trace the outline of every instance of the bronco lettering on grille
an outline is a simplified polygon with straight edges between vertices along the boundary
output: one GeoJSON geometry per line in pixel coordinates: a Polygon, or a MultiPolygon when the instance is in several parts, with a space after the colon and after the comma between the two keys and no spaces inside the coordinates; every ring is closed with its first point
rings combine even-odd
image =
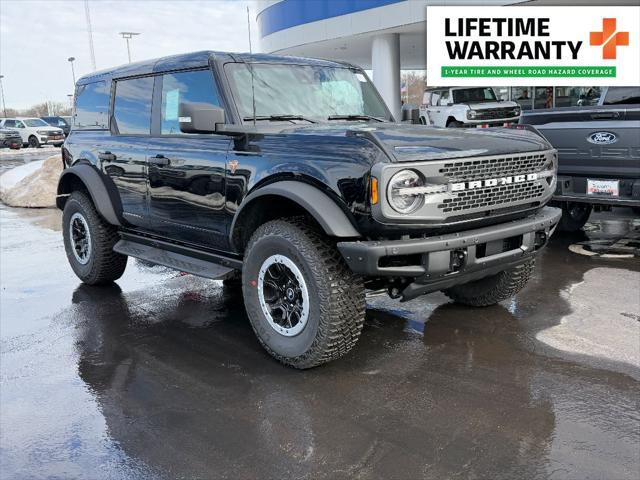
{"type": "Polygon", "coordinates": [[[464,182],[452,183],[450,184],[452,192],[469,190],[486,187],[491,187],[511,184],[514,183],[519,183],[538,179],[538,173],[531,173],[529,174],[515,175],[496,178],[464,182]]]}

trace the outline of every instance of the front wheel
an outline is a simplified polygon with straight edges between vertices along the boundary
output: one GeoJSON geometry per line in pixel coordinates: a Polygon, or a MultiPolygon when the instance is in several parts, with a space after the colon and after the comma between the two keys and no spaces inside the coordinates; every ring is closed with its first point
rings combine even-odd
{"type": "Polygon", "coordinates": [[[30,136],[28,140],[28,145],[33,148],[38,148],[40,147],[40,143],[36,136],[30,136]]]}
{"type": "Polygon", "coordinates": [[[565,202],[561,204],[562,212],[562,216],[558,226],[559,231],[573,232],[581,230],[588,220],[592,211],[592,206],[586,203],[570,202],[565,202]]]}
{"type": "Polygon", "coordinates": [[[465,125],[463,123],[456,120],[451,120],[446,124],[447,128],[461,128],[465,125]]]}
{"type": "Polygon", "coordinates": [[[363,327],[365,311],[365,293],[362,279],[350,271],[333,243],[325,236],[306,225],[302,219],[292,219],[271,221],[260,226],[253,235],[246,250],[242,278],[243,293],[247,313],[254,331],[262,345],[269,354],[286,365],[301,369],[310,368],[336,359],[350,351],[357,341],[363,327]]]}
{"type": "Polygon", "coordinates": [[[458,285],[443,291],[443,293],[456,302],[469,306],[480,307],[493,305],[503,300],[510,298],[524,288],[532,274],[534,266],[534,259],[530,261],[486,278],[464,284],[458,285]]]}
{"type": "Polygon", "coordinates": [[[127,256],[114,252],[113,248],[119,237],[116,227],[109,224],[98,214],[90,198],[85,192],[76,191],[71,194],[66,203],[63,212],[63,235],[66,254],[69,262],[76,275],[85,283],[91,285],[107,284],[121,277],[126,267],[127,256]]]}

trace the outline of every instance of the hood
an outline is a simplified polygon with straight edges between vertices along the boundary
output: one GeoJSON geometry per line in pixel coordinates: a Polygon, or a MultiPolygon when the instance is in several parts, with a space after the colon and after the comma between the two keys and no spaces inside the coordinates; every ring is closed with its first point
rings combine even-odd
{"type": "Polygon", "coordinates": [[[436,128],[419,125],[396,123],[341,123],[304,126],[285,128],[279,133],[298,135],[347,136],[367,138],[385,152],[392,162],[418,161],[530,152],[542,151],[552,148],[544,138],[528,130],[503,129],[474,129],[436,128]]]}

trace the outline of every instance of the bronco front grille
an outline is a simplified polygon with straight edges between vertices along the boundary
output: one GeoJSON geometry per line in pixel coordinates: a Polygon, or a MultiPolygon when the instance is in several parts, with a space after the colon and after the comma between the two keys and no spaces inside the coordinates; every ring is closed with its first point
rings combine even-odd
{"type": "Polygon", "coordinates": [[[529,182],[484,188],[456,193],[452,194],[452,198],[445,198],[442,203],[437,206],[445,213],[484,208],[498,208],[508,204],[529,200],[534,201],[543,196],[545,190],[538,180],[529,182]]]}
{"type": "Polygon", "coordinates": [[[511,108],[501,109],[490,109],[478,110],[475,118],[477,120],[507,118],[509,118],[517,116],[515,111],[511,108]]]}
{"type": "Polygon", "coordinates": [[[439,170],[440,174],[447,177],[451,182],[455,182],[479,180],[487,178],[533,173],[541,171],[547,161],[547,157],[545,153],[539,154],[525,154],[499,158],[493,158],[478,160],[467,160],[448,163],[444,164],[439,170]]]}

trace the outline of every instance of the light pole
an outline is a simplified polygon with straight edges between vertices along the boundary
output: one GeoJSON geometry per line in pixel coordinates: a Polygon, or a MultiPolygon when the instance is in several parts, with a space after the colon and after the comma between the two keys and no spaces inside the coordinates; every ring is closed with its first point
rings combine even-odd
{"type": "Polygon", "coordinates": [[[75,82],[76,84],[75,75],[74,64],[73,62],[75,61],[75,57],[69,57],[68,60],[70,62],[71,66],[73,81],[73,87],[75,91],[75,82]]]}
{"type": "Polygon", "coordinates": [[[120,34],[126,41],[127,46],[128,60],[130,64],[131,62],[131,57],[129,40],[133,38],[133,36],[136,36],[141,34],[137,32],[120,32],[120,34]]]}
{"type": "Polygon", "coordinates": [[[2,80],[4,77],[4,75],[0,75],[0,90],[2,101],[3,110],[4,114],[4,117],[7,117],[6,107],[4,93],[3,85],[2,80]]]}
{"type": "Polygon", "coordinates": [[[72,109],[73,109],[73,102],[74,94],[67,94],[67,96],[69,99],[69,104],[72,109]]]}

